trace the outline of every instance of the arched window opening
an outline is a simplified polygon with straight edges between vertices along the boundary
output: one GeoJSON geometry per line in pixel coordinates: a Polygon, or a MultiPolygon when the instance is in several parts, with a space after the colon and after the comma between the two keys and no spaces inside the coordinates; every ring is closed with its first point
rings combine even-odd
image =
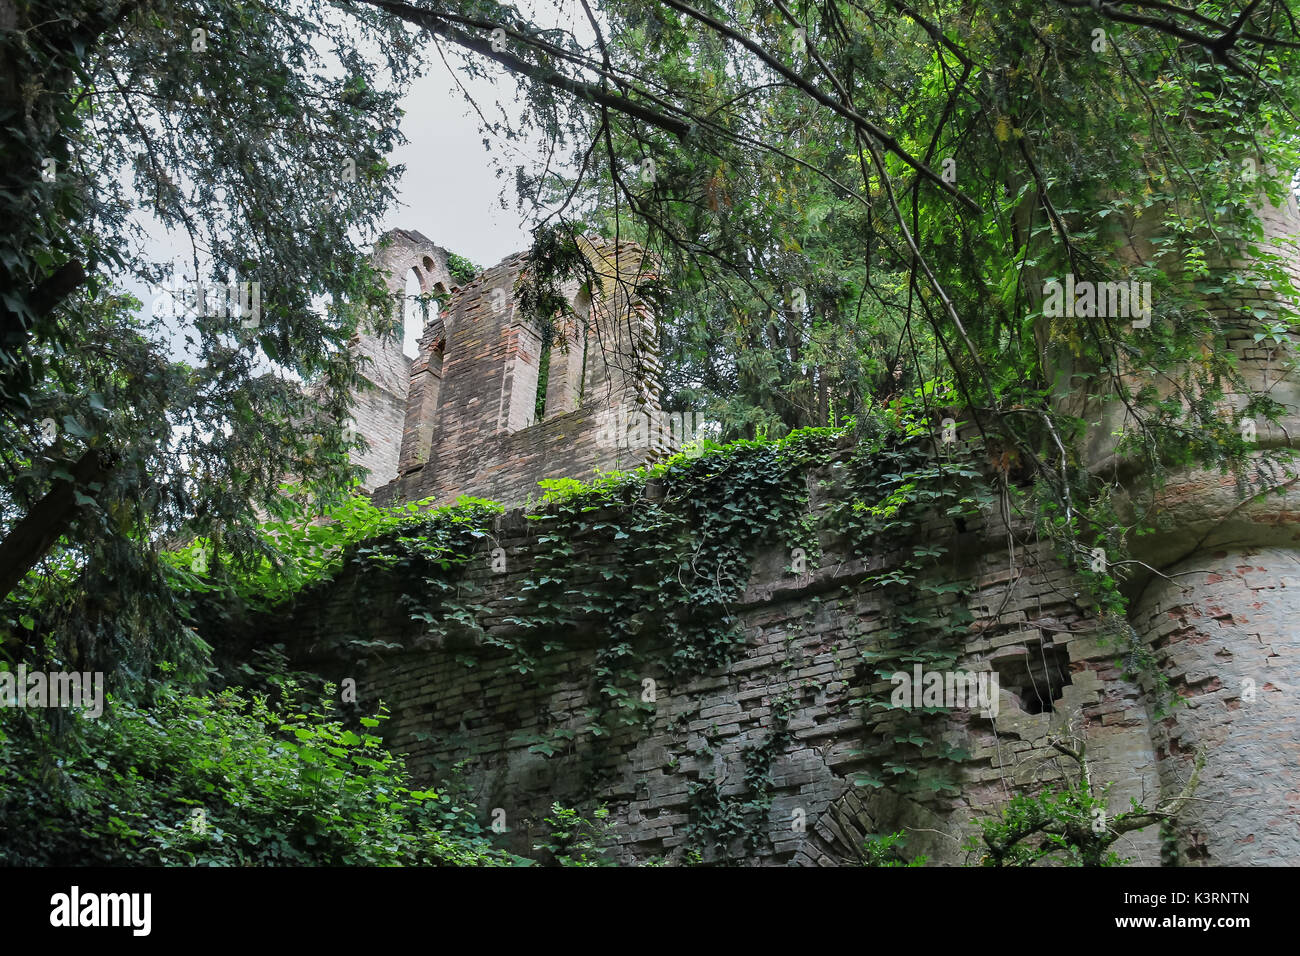
{"type": "Polygon", "coordinates": [[[402,351],[407,358],[413,359],[418,356],[419,343],[424,331],[426,302],[421,298],[422,290],[420,280],[413,266],[407,273],[404,294],[404,309],[402,351]]]}
{"type": "Polygon", "coordinates": [[[588,329],[591,319],[592,298],[589,285],[583,285],[573,300],[572,305],[577,319],[575,328],[577,344],[580,350],[574,407],[581,405],[587,396],[587,358],[589,342],[588,329]]]}

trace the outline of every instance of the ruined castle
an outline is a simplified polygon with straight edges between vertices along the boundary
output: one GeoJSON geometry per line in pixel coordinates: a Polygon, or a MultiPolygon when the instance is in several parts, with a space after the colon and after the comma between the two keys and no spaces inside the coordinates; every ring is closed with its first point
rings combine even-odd
{"type": "Polygon", "coordinates": [[[413,361],[396,340],[363,333],[354,347],[367,361],[366,375],[374,387],[358,393],[354,413],[357,431],[369,447],[356,461],[369,471],[364,486],[382,504],[431,498],[446,504],[462,494],[521,504],[543,479],[589,477],[596,470],[628,469],[666,451],[677,442],[658,404],[657,332],[652,314],[637,292],[653,275],[648,259],[634,243],[579,242],[589,266],[562,289],[573,314],[557,318],[544,349],[543,330],[520,309],[519,288],[527,262],[524,253],[509,257],[460,287],[447,270],[447,252],[416,231],[395,230],[387,235],[376,252],[377,266],[387,275],[390,289],[400,295],[412,273],[422,292],[448,297],[447,309],[427,317],[413,361]]]}
{"type": "MultiPolygon", "coordinates": [[[[592,678],[602,638],[599,619],[562,636],[543,673],[520,675],[490,645],[516,632],[537,544],[522,511],[507,511],[461,585],[480,593],[482,639],[467,648],[428,642],[399,599],[399,576],[361,581],[351,566],[309,601],[284,610],[265,630],[286,637],[297,659],[332,679],[354,678],[367,707],[383,699],[390,708],[389,742],[432,775],[467,761],[475,801],[485,815],[500,809],[515,847],[526,852],[552,801],[603,801],[610,807],[620,860],[680,859],[701,812],[701,780],[722,800],[745,794],[747,761],[769,736],[781,700],[788,729],[772,759],[760,841],[736,853],[752,864],[833,865],[854,861],[867,835],[906,830],[909,854],[925,853],[934,864],[970,862],[960,847],[974,817],[995,814],[1013,793],[1038,790],[1078,771],[1048,739],[1067,732],[1086,747],[1094,781],[1114,781],[1108,807],[1119,814],[1134,798],[1149,809],[1181,793],[1198,749],[1209,755],[1195,795],[1163,838],[1157,826],[1126,835],[1115,848],[1141,865],[1294,865],[1300,862],[1300,547],[1290,482],[1266,496],[1245,499],[1230,476],[1193,470],[1171,478],[1158,505],[1178,516],[1163,532],[1135,542],[1143,570],[1128,583],[1132,631],[1186,705],[1163,713],[1148,680],[1125,675],[1120,649],[1098,632],[1085,587],[1047,546],[1008,547],[1010,516],[993,511],[965,527],[937,517],[926,536],[947,543],[954,571],[972,583],[961,599],[974,617],[955,666],[997,678],[998,707],[952,713],[942,738],[968,755],[953,767],[955,787],[903,795],[887,783],[856,786],[866,739],[890,733],[891,723],[854,703],[874,680],[860,658],[884,632],[891,609],[870,580],[899,559],[893,552],[862,558],[838,540],[824,539],[816,566],[795,568],[778,546],[752,556],[749,585],[730,611],[746,639],[737,660],[677,687],[661,675],[654,719],[604,743],[599,789],[586,789],[592,751],[538,752],[527,743],[538,731],[577,726],[598,692],[592,678]],[[493,548],[510,557],[505,574],[485,559],[493,548]],[[358,587],[368,589],[366,611],[357,611],[358,587]]],[[[397,290],[413,269],[422,290],[447,294],[446,307],[428,321],[413,361],[395,343],[362,337],[375,388],[357,397],[375,501],[386,503],[471,494],[518,506],[547,478],[588,478],[594,469],[629,468],[673,446],[612,440],[602,412],[625,405],[655,425],[658,408],[653,317],[636,293],[646,263],[636,246],[589,242],[584,249],[600,281],[568,288],[575,320],[560,327],[550,348],[518,307],[517,284],[526,258],[511,256],[458,289],[447,272],[445,252],[416,232],[396,232],[378,253],[397,290]]],[[[1222,305],[1222,320],[1238,331],[1229,342],[1249,380],[1287,407],[1286,427],[1300,434],[1300,391],[1276,353],[1254,341],[1249,311],[1272,294],[1262,288],[1222,305]]],[[[1110,406],[1097,409],[1087,461],[1097,470],[1128,467],[1114,444],[1126,412],[1110,406]]],[[[573,542],[572,580],[596,577],[616,557],[596,534],[573,542]]],[[[834,454],[807,475],[811,509],[834,503],[838,462],[834,454]]],[[[1267,212],[1266,223],[1278,242],[1300,231],[1295,204],[1267,212]]],[[[1260,445],[1287,442],[1284,432],[1260,427],[1260,445]]],[[[648,621],[638,640],[662,640],[648,621]]]]}

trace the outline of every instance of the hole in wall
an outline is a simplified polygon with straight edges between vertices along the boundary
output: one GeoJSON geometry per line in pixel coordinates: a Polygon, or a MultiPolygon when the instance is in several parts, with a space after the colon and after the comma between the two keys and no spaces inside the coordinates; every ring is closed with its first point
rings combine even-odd
{"type": "Polygon", "coordinates": [[[405,357],[412,359],[418,357],[418,345],[424,329],[424,303],[419,300],[422,290],[418,275],[414,267],[407,272],[404,294],[402,350],[405,357]]]}
{"type": "Polygon", "coordinates": [[[1000,690],[1008,692],[1017,700],[1022,711],[1029,714],[1041,714],[1053,711],[1055,702],[1061,699],[1064,687],[1071,683],[1068,653],[1065,647],[1048,644],[1032,644],[1027,647],[1028,653],[1001,657],[992,661],[993,668],[998,673],[1000,690]]]}

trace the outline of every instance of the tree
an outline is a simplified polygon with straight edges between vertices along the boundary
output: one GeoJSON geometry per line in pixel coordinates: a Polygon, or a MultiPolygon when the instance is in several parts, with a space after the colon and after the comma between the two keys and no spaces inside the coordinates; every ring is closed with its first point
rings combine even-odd
{"type": "MultiPolygon", "coordinates": [[[[1132,336],[1112,322],[1087,322],[1079,335],[1040,315],[1042,279],[1068,269],[1082,276],[1163,275],[1162,305],[1176,322],[1180,358],[1206,333],[1198,314],[1217,279],[1205,275],[1207,252],[1229,256],[1254,234],[1253,200],[1283,198],[1295,162],[1293,138],[1284,132],[1296,92],[1282,62],[1298,44],[1286,4],[1202,4],[1192,13],[1170,5],[1002,2],[989,4],[811,3],[762,12],[745,1],[696,7],[678,0],[604,3],[566,30],[544,30],[505,5],[450,9],[445,5],[356,0],[419,25],[430,35],[527,80],[533,120],[552,136],[571,139],[580,182],[558,192],[576,227],[594,222],[643,237],[672,262],[665,283],[691,305],[670,308],[669,334],[700,366],[694,379],[714,393],[739,386],[750,406],[761,406],[791,386],[801,351],[816,357],[817,324],[863,323],[863,298],[903,322],[884,361],[869,363],[879,376],[902,357],[912,368],[935,364],[924,352],[935,349],[979,419],[1027,444],[1047,439],[1001,413],[1027,399],[1039,402],[1081,358],[1096,391],[1119,391],[1111,371],[1119,359],[1156,371],[1171,342],[1132,336]],[[1162,217],[1159,256],[1135,263],[1117,258],[1143,218],[1162,217]],[[785,366],[767,375],[736,367],[761,356],[785,366]],[[1242,159],[1251,159],[1260,176],[1242,178],[1242,159]]],[[[791,401],[781,410],[786,426],[807,423],[817,403],[791,401]]],[[[1283,281],[1275,262],[1261,261],[1262,281],[1283,281]]],[[[525,183],[523,190],[546,196],[546,183],[525,183]]]]}
{"type": "Polygon", "coordinates": [[[1131,809],[1111,816],[1106,801],[1110,786],[1094,788],[1083,742],[1071,746],[1057,737],[1049,740],[1056,750],[1075,761],[1079,771],[1079,780],[1058,794],[1049,788],[1037,795],[1016,795],[996,818],[979,821],[980,835],[967,841],[966,850],[980,855],[981,866],[1028,866],[1050,858],[1085,866],[1106,866],[1123,864],[1112,847],[1123,835],[1157,824],[1171,823],[1194,795],[1206,757],[1204,750],[1197,753],[1190,777],[1178,796],[1150,811],[1133,801],[1131,809]]]}
{"type": "Polygon", "coordinates": [[[1295,57],[1300,35],[1285,2],[1133,3],[832,0],[761,7],[748,1],[618,0],[592,5],[559,28],[504,5],[352,0],[355,7],[382,10],[422,29],[428,42],[470,68],[504,70],[524,81],[528,122],[572,154],[571,175],[519,176],[518,192],[539,208],[538,277],[586,230],[636,238],[664,263],[660,312],[675,403],[692,403],[721,420],[726,437],[768,434],[916,402],[936,426],[946,416],[972,422],[1008,482],[1034,483],[1043,515],[1066,550],[1102,545],[1115,555],[1154,515],[1117,516],[1108,502],[1134,474],[1154,489],[1173,468],[1231,468],[1256,487],[1273,484],[1270,458],[1242,439],[1242,416],[1276,420],[1282,406],[1243,377],[1226,346],[1232,312],[1284,345],[1294,320],[1293,251],[1264,240],[1262,211],[1287,202],[1297,166],[1295,57]],[[1150,291],[1074,315],[1053,313],[1051,287],[1073,282],[1150,291]],[[1094,430],[1113,405],[1126,414],[1120,449],[1094,430]]]}
{"type": "MultiPolygon", "coordinates": [[[[75,489],[71,501],[92,510],[110,497],[139,502],[131,519],[65,519],[79,565],[113,535],[149,550],[164,532],[201,533],[236,562],[256,549],[247,524],[255,506],[273,507],[278,476],[295,470],[324,494],[344,481],[338,430],[315,426],[293,378],[324,382],[324,421],[336,418],[356,371],[342,343],[380,293],[355,240],[390,196],[392,176],[382,157],[396,138],[396,96],[416,57],[433,45],[465,74],[504,70],[520,81],[526,107],[520,120],[572,155],[572,175],[518,176],[520,198],[541,205],[532,278],[542,290],[575,261],[577,236],[592,229],[642,241],[665,263],[660,303],[673,399],[711,411],[731,437],[844,419],[915,397],[937,421],[939,400],[1007,448],[999,461],[1037,478],[1068,539],[1124,534],[1095,504],[1107,495],[1077,446],[1099,402],[1121,402],[1138,422],[1130,434],[1154,481],[1170,465],[1241,463],[1247,453],[1221,400],[1240,378],[1225,358],[1213,305],[1230,285],[1271,286],[1277,298],[1260,319],[1285,330],[1291,281],[1276,251],[1260,246],[1259,203],[1284,200],[1297,161],[1291,127],[1298,83],[1286,63],[1300,45],[1290,8],[1279,0],[1178,6],[1152,3],[844,0],[756,8],[747,0],[695,5],[684,0],[605,0],[559,28],[491,0],[453,5],[432,0],[303,0],[281,13],[221,0],[179,6],[127,0],[49,9],[20,4],[3,50],[6,127],[5,209],[19,226],[0,251],[7,289],[0,401],[6,415],[9,512],[16,520],[93,447],[113,478],[75,489]],[[255,276],[266,293],[261,324],[251,332],[229,315],[193,321],[194,360],[166,374],[106,362],[118,391],[74,368],[80,318],[126,268],[132,194],[109,173],[129,167],[160,221],[191,236],[195,270],[219,281],[255,276]],[[1068,275],[1092,282],[1152,282],[1158,321],[1141,331],[1106,314],[1065,321],[1044,308],[1048,281],[1068,275]],[[55,461],[44,461],[36,427],[48,416],[66,424],[55,461]],[[316,70],[317,49],[333,42],[333,72],[316,70]],[[1160,377],[1174,383],[1173,399],[1148,386],[1160,377]],[[94,403],[119,410],[118,433],[94,403]],[[379,63],[362,51],[364,38],[376,41],[379,63]],[[74,157],[103,156],[102,172],[74,157]]],[[[119,309],[106,328],[153,342],[140,353],[158,359],[165,351],[119,309]]],[[[1251,409],[1272,416],[1278,408],[1256,394],[1251,409]]],[[[555,302],[541,293],[531,299],[543,316],[555,302]]]]}
{"type": "MultiPolygon", "coordinates": [[[[361,321],[391,314],[383,284],[370,268],[366,238],[391,202],[397,174],[384,158],[399,139],[397,102],[412,74],[410,37],[393,19],[365,11],[342,12],[318,0],[263,6],[224,0],[179,4],[142,0],[19,2],[0,40],[0,208],[9,227],[0,241],[0,464],[5,474],[0,502],[7,534],[0,546],[0,575],[6,591],[46,557],[10,609],[44,609],[37,631],[58,635],[64,659],[110,649],[120,659],[138,657],[148,634],[175,635],[182,625],[155,554],[166,542],[199,534],[210,541],[214,560],[257,561],[261,547],[252,531],[262,510],[274,510],[284,475],[298,475],[319,499],[330,500],[350,486],[342,420],[361,370],[346,345],[361,321]],[[187,276],[142,251],[159,226],[182,238],[188,251],[187,276]],[[148,307],[121,292],[128,280],[171,289],[148,307]],[[40,534],[24,530],[22,516],[39,518],[40,534]]],[[[10,614],[10,640],[27,633],[10,614]]]]}

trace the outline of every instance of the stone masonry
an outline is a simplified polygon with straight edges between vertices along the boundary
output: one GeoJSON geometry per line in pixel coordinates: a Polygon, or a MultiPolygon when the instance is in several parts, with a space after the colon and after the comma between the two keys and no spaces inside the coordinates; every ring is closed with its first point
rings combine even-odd
{"type": "MultiPolygon", "coordinates": [[[[1241,416],[1252,394],[1267,396],[1282,407],[1278,422],[1241,421],[1257,450],[1247,468],[1255,489],[1232,475],[1192,468],[1172,474],[1154,494],[1138,462],[1118,447],[1118,436],[1137,427],[1118,401],[1087,413],[1093,425],[1084,458],[1095,475],[1120,479],[1120,506],[1146,513],[1159,530],[1133,541],[1133,557],[1143,562],[1127,584],[1131,624],[1155,654],[1162,672],[1188,703],[1168,713],[1157,713],[1148,702],[1154,747],[1162,783],[1186,776],[1198,748],[1209,754],[1198,792],[1177,823],[1177,841],[1185,861],[1224,865],[1300,864],[1300,644],[1299,517],[1294,466],[1264,466],[1262,453],[1293,446],[1300,431],[1300,385],[1295,368],[1297,352],[1289,343],[1255,337],[1261,325],[1255,310],[1281,316],[1294,307],[1268,280],[1226,285],[1234,291],[1206,303],[1226,334],[1226,343],[1245,386],[1221,401],[1222,411],[1241,416]]],[[[1293,284],[1300,284],[1300,209],[1289,191],[1284,205],[1262,202],[1258,210],[1265,234],[1260,246],[1280,255],[1293,284]]],[[[1249,261],[1220,257],[1209,265],[1226,275],[1249,268],[1249,261]]],[[[1160,257],[1137,229],[1136,255],[1153,262],[1160,257]]],[[[1164,398],[1177,376],[1170,372],[1155,384],[1164,398]]],[[[1138,372],[1126,377],[1140,385],[1138,372]]]]}
{"type": "MultiPolygon", "coordinates": [[[[403,354],[401,324],[399,319],[397,336],[381,336],[372,331],[362,331],[352,346],[366,361],[363,373],[374,388],[361,390],[354,398],[353,420],[357,434],[365,440],[367,448],[355,456],[355,463],[368,470],[362,486],[369,492],[390,480],[397,472],[409,394],[415,373],[411,360],[403,354]]],[[[407,275],[414,271],[422,293],[448,294],[458,289],[447,269],[447,252],[419,232],[395,229],[386,235],[374,253],[376,267],[386,276],[389,291],[399,297],[404,293],[407,275]]]]}
{"type": "MultiPolygon", "coordinates": [[[[1115,442],[1130,423],[1122,406],[1086,409],[1092,427],[1083,458],[1096,475],[1114,479],[1119,503],[1161,517],[1160,531],[1132,543],[1141,568],[1128,582],[1129,624],[1185,705],[1165,713],[1152,686],[1127,681],[1118,662],[1126,650],[1103,638],[1071,571],[1049,552],[1015,546],[995,517],[970,530],[936,524],[927,537],[947,543],[954,578],[975,582],[961,598],[974,616],[958,667],[1000,674],[1000,712],[992,718],[970,711],[949,715],[943,738],[971,754],[953,767],[955,788],[922,797],[889,787],[857,786],[865,734],[888,731],[850,702],[872,688],[861,663],[890,610],[865,580],[898,557],[855,558],[837,541],[823,541],[820,569],[791,576],[786,553],[755,554],[749,590],[734,611],[748,640],[733,664],[676,688],[661,682],[653,721],[596,746],[587,741],[548,758],[528,751],[530,735],[578,725],[595,692],[592,671],[603,631],[597,619],[566,635],[541,672],[520,676],[489,642],[447,647],[431,642],[400,606],[401,580],[359,578],[353,569],[260,625],[261,636],[286,640],[296,660],[332,679],[356,678],[365,707],[391,706],[390,740],[430,782],[465,760],[479,808],[505,810],[516,850],[526,851],[551,801],[605,800],[612,808],[621,860],[682,856],[693,818],[691,784],[717,780],[725,797],[743,791],[743,754],[770,734],[775,702],[793,703],[790,741],[775,758],[773,799],[760,850],[736,855],[758,865],[851,863],[866,834],[909,830],[908,850],[942,863],[964,862],[959,844],[973,817],[994,813],[1016,790],[1032,791],[1074,769],[1047,744],[1048,734],[1069,731],[1086,742],[1095,780],[1115,780],[1109,807],[1120,813],[1132,796],[1150,808],[1180,793],[1198,749],[1209,755],[1200,787],[1173,831],[1177,860],[1184,865],[1300,864],[1300,536],[1294,474],[1265,475],[1271,493],[1259,496],[1228,475],[1192,470],[1172,475],[1155,497],[1115,442]]],[[[653,317],[636,291],[645,260],[637,247],[589,241],[585,247],[597,280],[568,286],[572,315],[557,317],[542,419],[535,420],[543,332],[517,308],[526,259],[512,256],[459,289],[449,285],[444,253],[417,233],[403,232],[381,255],[395,277],[415,266],[423,288],[448,292],[447,309],[429,322],[414,363],[373,340],[358,343],[374,357],[376,386],[358,413],[379,503],[476,495],[518,506],[537,494],[537,481],[634,466],[669,448],[656,400],[653,317]],[[626,442],[625,428],[643,420],[651,442],[626,442]]],[[[1280,428],[1257,423],[1262,448],[1289,445],[1300,430],[1300,393],[1288,345],[1256,341],[1251,309],[1274,306],[1277,293],[1263,286],[1213,306],[1251,391],[1269,395],[1285,408],[1280,428]]],[[[466,582],[484,591],[484,632],[508,637],[522,596],[512,589],[530,570],[530,523],[516,510],[499,520],[494,544],[507,552],[509,573],[493,574],[485,551],[466,582]]],[[[1270,243],[1284,250],[1300,231],[1300,212],[1292,202],[1263,212],[1270,243]]],[[[1127,837],[1116,849],[1146,866],[1161,862],[1157,835],[1152,828],[1127,837]]],[[[598,575],[607,556],[595,542],[575,542],[574,576],[598,575]]],[[[1248,396],[1233,395],[1227,405],[1240,410],[1248,396]]],[[[654,647],[653,625],[639,639],[654,647]]]]}
{"type": "MultiPolygon", "coordinates": [[[[747,642],[733,664],[678,686],[654,670],[642,675],[657,682],[654,719],[597,746],[590,738],[550,758],[528,751],[530,735],[581,725],[597,694],[591,675],[603,632],[599,619],[546,638],[563,646],[546,654],[541,669],[523,676],[492,646],[495,639],[514,640],[535,531],[518,510],[504,515],[460,586],[482,591],[481,640],[430,640],[401,607],[399,578],[360,575],[353,569],[263,625],[265,634],[287,642],[298,662],[331,680],[356,679],[360,709],[371,712],[383,699],[393,712],[385,734],[425,780],[438,781],[456,762],[467,761],[473,797],[488,824],[492,809],[504,809],[515,851],[526,852],[552,802],[606,802],[611,808],[620,860],[681,859],[693,813],[690,784],[718,780],[725,796],[743,791],[743,752],[769,733],[777,700],[792,701],[791,740],[773,762],[773,803],[761,824],[764,846],[752,855],[734,847],[735,859],[762,865],[828,865],[853,862],[865,836],[909,829],[908,851],[948,865],[967,861],[960,848],[972,817],[993,814],[1012,792],[1059,781],[1075,767],[1048,745],[1048,734],[1074,733],[1086,741],[1096,779],[1116,781],[1110,805],[1124,809],[1132,796],[1151,805],[1182,782],[1159,774],[1144,693],[1115,666],[1122,649],[1097,633],[1086,596],[1071,574],[1044,551],[1007,552],[1005,529],[995,517],[963,531],[936,521],[926,537],[946,540],[953,557],[943,571],[973,584],[963,599],[976,618],[957,667],[1000,674],[999,712],[989,719],[968,708],[946,715],[938,733],[971,756],[947,767],[955,792],[903,796],[894,789],[854,786],[868,762],[859,751],[895,729],[852,701],[870,690],[887,698],[890,684],[870,675],[861,653],[876,648],[890,609],[868,578],[897,559],[892,553],[856,559],[841,542],[825,540],[819,566],[793,575],[788,554],[779,548],[756,556],[750,587],[733,609],[747,642]],[[493,573],[490,551],[504,548],[507,573],[493,573]]],[[[1146,865],[1159,864],[1158,834],[1152,829],[1126,837],[1116,849],[1146,865]]],[[[611,559],[597,544],[578,540],[571,576],[574,587],[611,559]]],[[[658,637],[650,621],[640,637],[653,661],[658,637]]],[[[809,476],[810,489],[834,472],[830,465],[809,476]]]]}
{"type": "Polygon", "coordinates": [[[550,351],[543,351],[543,328],[521,308],[519,288],[529,265],[525,254],[510,256],[462,288],[453,285],[445,267],[446,253],[417,232],[395,231],[375,254],[378,265],[390,274],[390,289],[400,290],[407,270],[414,268],[424,291],[449,292],[446,308],[426,322],[416,360],[408,361],[394,341],[364,336],[356,346],[371,359],[376,390],[359,395],[358,428],[371,447],[359,462],[370,469],[369,488],[381,504],[430,498],[445,504],[464,494],[518,504],[537,493],[540,479],[589,478],[597,471],[633,468],[674,446],[658,404],[657,327],[638,289],[654,275],[649,260],[635,243],[579,240],[588,267],[563,288],[570,310],[553,318],[550,351]],[[542,416],[537,416],[541,362],[548,363],[542,416]]]}

